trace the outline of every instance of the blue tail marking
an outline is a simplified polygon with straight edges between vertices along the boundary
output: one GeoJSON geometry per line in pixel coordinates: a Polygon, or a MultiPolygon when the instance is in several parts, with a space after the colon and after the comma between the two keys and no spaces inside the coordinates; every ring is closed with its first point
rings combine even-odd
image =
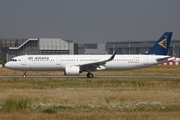
{"type": "Polygon", "coordinates": [[[171,39],[172,35],[172,32],[165,32],[161,37],[156,43],[148,52],[148,53],[145,54],[159,55],[167,55],[168,53],[168,51],[171,39]]]}

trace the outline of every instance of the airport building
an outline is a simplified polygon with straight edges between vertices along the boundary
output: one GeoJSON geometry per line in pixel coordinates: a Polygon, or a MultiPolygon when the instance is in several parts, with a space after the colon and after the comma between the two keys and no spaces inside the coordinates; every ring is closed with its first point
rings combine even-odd
{"type": "MultiPolygon", "coordinates": [[[[154,45],[157,41],[152,40],[150,41],[135,41],[119,42],[107,42],[105,47],[107,52],[107,53],[111,54],[114,52],[112,51],[118,50],[118,54],[145,54],[148,50],[149,52],[150,48],[154,46],[154,45]]],[[[173,53],[177,53],[175,54],[180,55],[180,40],[172,40],[170,44],[168,55],[173,55],[173,53]]]]}
{"type": "Polygon", "coordinates": [[[79,44],[79,49],[78,53],[81,54],[93,54],[94,55],[99,54],[103,54],[103,51],[105,51],[105,43],[95,43],[91,44],[79,44]]]}
{"type": "MultiPolygon", "coordinates": [[[[85,44],[79,44],[75,43],[74,44],[72,40],[65,40],[58,38],[32,38],[26,39],[28,38],[24,38],[20,39],[0,39],[0,59],[6,62],[10,60],[14,57],[20,55],[30,54],[35,55],[46,55],[44,54],[51,55],[72,54],[104,54],[104,50],[107,53],[112,55],[113,51],[118,50],[118,54],[145,54],[157,41],[158,40],[134,41],[122,41],[101,43],[85,44]]],[[[179,58],[180,54],[180,40],[172,40],[170,46],[168,55],[173,56],[174,52],[179,58]]]]}
{"type": "Polygon", "coordinates": [[[66,54],[78,54],[78,44],[73,42],[72,40],[65,40],[58,38],[31,38],[27,39],[25,38],[23,39],[0,39],[0,59],[6,62],[11,60],[14,57],[20,55],[30,54],[33,55],[49,55],[66,54]]]}
{"type": "MultiPolygon", "coordinates": [[[[107,42],[104,44],[79,44],[79,54],[103,54],[104,51],[109,54],[113,54],[113,51],[118,50],[117,54],[144,54],[148,51],[149,51],[151,47],[153,47],[157,40],[150,40],[146,41],[126,41],[118,42],[120,41],[114,42],[107,42]]],[[[180,56],[180,40],[172,40],[170,44],[168,55],[169,55],[173,56],[174,52],[177,56],[180,56]]]]}

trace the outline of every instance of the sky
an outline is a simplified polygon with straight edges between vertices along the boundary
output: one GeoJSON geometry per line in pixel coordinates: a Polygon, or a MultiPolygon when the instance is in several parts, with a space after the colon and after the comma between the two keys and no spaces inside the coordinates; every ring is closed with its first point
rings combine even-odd
{"type": "Polygon", "coordinates": [[[120,41],[142,41],[155,40],[159,39],[161,35],[165,32],[173,32],[173,36],[172,39],[180,39],[180,0],[0,0],[0,38],[60,38],[65,39],[72,40],[76,43],[102,43],[120,41]]]}

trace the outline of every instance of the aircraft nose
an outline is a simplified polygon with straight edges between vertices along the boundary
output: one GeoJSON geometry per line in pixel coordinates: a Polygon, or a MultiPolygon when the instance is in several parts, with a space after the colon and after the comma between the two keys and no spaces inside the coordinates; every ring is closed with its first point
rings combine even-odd
{"type": "Polygon", "coordinates": [[[6,68],[10,68],[10,66],[11,66],[9,62],[8,61],[5,65],[6,68]]]}

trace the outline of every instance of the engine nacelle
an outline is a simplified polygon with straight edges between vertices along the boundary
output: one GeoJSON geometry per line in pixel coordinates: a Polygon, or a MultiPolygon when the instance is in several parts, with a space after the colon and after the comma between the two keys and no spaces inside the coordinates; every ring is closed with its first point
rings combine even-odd
{"type": "Polygon", "coordinates": [[[66,66],[64,70],[64,75],[68,76],[72,76],[79,75],[80,71],[79,67],[77,66],[66,66]]]}

